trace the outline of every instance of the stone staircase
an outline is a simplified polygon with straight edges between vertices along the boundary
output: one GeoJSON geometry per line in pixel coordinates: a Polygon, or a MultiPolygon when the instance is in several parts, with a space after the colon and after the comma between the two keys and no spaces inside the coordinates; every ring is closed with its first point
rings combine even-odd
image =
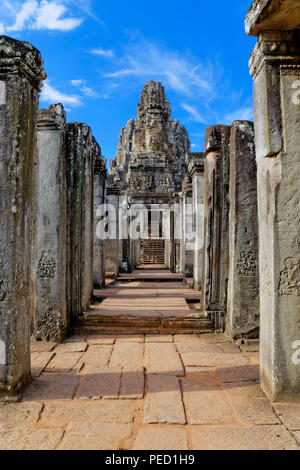
{"type": "Polygon", "coordinates": [[[130,274],[121,274],[115,284],[101,290],[94,290],[94,303],[82,318],[74,325],[73,332],[77,334],[87,333],[98,334],[151,334],[168,333],[172,334],[187,333],[205,333],[214,331],[214,325],[210,318],[201,311],[200,302],[200,294],[182,283],[182,275],[174,274],[167,270],[139,269],[130,274]]]}
{"type": "Polygon", "coordinates": [[[165,243],[163,239],[149,239],[147,240],[141,240],[140,245],[140,265],[163,265],[165,261],[165,243]]]}

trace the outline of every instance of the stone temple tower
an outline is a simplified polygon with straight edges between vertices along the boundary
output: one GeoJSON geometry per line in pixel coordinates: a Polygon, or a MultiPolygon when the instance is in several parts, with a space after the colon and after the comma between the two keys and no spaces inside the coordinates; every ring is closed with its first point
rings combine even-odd
{"type": "Polygon", "coordinates": [[[120,187],[128,190],[133,197],[139,196],[143,199],[141,194],[151,192],[150,200],[162,194],[174,196],[174,193],[179,192],[185,171],[185,157],[190,148],[190,143],[187,131],[178,121],[171,118],[171,109],[170,104],[166,97],[164,88],[160,82],[149,81],[143,88],[137,110],[137,118],[128,122],[125,128],[121,131],[117,153],[111,164],[110,175],[113,182],[120,182],[120,187]]]}
{"type": "MultiPolygon", "coordinates": [[[[127,125],[121,130],[117,153],[112,161],[108,178],[107,193],[108,198],[116,205],[116,197],[126,197],[131,206],[142,204],[147,210],[141,229],[141,238],[130,251],[131,257],[130,265],[153,263],[170,265],[169,255],[170,251],[169,244],[162,233],[163,220],[166,215],[163,209],[171,207],[180,191],[183,178],[186,172],[186,154],[190,149],[190,141],[187,131],[177,120],[173,120],[171,116],[171,106],[165,95],[165,90],[160,82],[148,81],[142,89],[140,101],[137,107],[137,117],[128,121],[127,125]],[[148,236],[149,240],[145,240],[148,236]]],[[[119,257],[119,264],[127,258],[123,255],[128,251],[123,242],[123,249],[119,249],[119,253],[124,252],[119,257]]],[[[116,271],[118,266],[112,267],[110,261],[110,250],[108,246],[107,253],[110,271],[116,271]]]]}

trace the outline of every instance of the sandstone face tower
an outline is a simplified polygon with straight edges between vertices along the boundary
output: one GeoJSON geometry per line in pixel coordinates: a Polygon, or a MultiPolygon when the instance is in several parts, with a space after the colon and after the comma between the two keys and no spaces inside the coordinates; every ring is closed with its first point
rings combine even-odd
{"type": "MultiPolygon", "coordinates": [[[[170,267],[177,261],[171,259],[171,239],[167,240],[169,234],[162,234],[162,229],[164,213],[163,208],[169,208],[180,191],[183,178],[186,172],[186,154],[190,149],[190,142],[187,131],[178,121],[171,118],[171,109],[170,104],[166,97],[164,88],[160,82],[148,81],[142,90],[141,97],[137,110],[137,119],[131,119],[121,131],[117,153],[111,164],[108,180],[108,199],[125,196],[130,200],[130,204],[141,204],[149,210],[144,211],[141,229],[141,239],[132,245],[130,249],[123,244],[123,258],[120,254],[117,263],[111,263],[111,255],[115,256],[116,246],[110,240],[107,252],[107,263],[111,270],[117,270],[117,264],[125,260],[131,265],[150,263],[164,264],[170,267]]],[[[118,246],[118,252],[122,251],[122,247],[118,246]]],[[[133,218],[137,214],[131,214],[133,218]]]]}

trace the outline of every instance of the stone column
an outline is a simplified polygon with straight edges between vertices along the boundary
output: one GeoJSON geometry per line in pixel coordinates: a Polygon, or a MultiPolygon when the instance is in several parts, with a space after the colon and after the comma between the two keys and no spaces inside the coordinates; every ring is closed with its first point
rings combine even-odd
{"type": "Polygon", "coordinates": [[[193,209],[194,227],[195,237],[193,269],[194,288],[197,292],[201,290],[201,286],[203,266],[203,254],[204,232],[204,153],[189,153],[187,156],[188,171],[192,178],[193,192],[193,209]]]}
{"type": "Polygon", "coordinates": [[[34,316],[34,335],[37,340],[62,341],[66,335],[67,327],[66,290],[66,274],[67,270],[66,261],[66,179],[65,145],[65,112],[63,106],[59,104],[50,106],[49,110],[38,110],[38,137],[37,141],[38,147],[37,175],[36,216],[35,254],[35,264],[34,268],[35,276],[34,316]]]}
{"type": "Polygon", "coordinates": [[[191,245],[193,245],[191,238],[193,233],[192,220],[192,181],[190,175],[186,174],[183,181],[182,186],[182,196],[181,194],[182,202],[182,229],[181,258],[181,270],[183,274],[184,278],[193,277],[193,251],[191,245]]]}
{"type": "Polygon", "coordinates": [[[91,130],[87,125],[79,123],[66,124],[66,151],[67,173],[67,233],[69,244],[67,252],[68,270],[68,307],[70,316],[76,318],[83,312],[89,308],[91,298],[93,290],[93,171],[93,142],[91,130]]]}
{"type": "Polygon", "coordinates": [[[105,183],[107,170],[106,169],[106,162],[105,158],[101,156],[101,150],[99,145],[95,141],[94,177],[94,244],[93,267],[93,278],[94,288],[101,288],[105,286],[105,253],[104,240],[98,237],[96,231],[97,226],[100,219],[97,216],[97,209],[105,203],[105,183]]]}
{"type": "Polygon", "coordinates": [[[230,126],[219,125],[207,128],[205,135],[205,146],[206,154],[204,168],[204,228],[203,267],[202,284],[203,282],[202,303],[203,309],[208,312],[226,312],[229,259],[229,152],[230,126]]]}
{"type": "Polygon", "coordinates": [[[36,129],[39,92],[45,77],[41,55],[31,44],[0,36],[0,204],[0,365],[0,397],[5,399],[19,390],[30,378],[30,316],[31,294],[30,290],[34,225],[34,209],[36,185],[36,129]]]}
{"type": "Polygon", "coordinates": [[[111,232],[112,238],[110,237],[105,240],[105,258],[106,256],[105,269],[106,273],[110,276],[117,276],[119,272],[122,262],[123,256],[122,252],[123,240],[119,240],[119,204],[120,192],[117,186],[112,184],[107,187],[107,206],[109,210],[109,215],[108,219],[109,223],[114,225],[111,232]]]}
{"type": "Polygon", "coordinates": [[[229,225],[229,272],[227,318],[226,326],[228,334],[235,338],[248,335],[258,337],[259,321],[259,287],[258,264],[258,230],[257,207],[257,186],[255,152],[253,123],[246,121],[235,121],[231,127],[230,150],[230,202],[229,225]]]}
{"type": "Polygon", "coordinates": [[[300,121],[300,29],[300,9],[299,2],[295,0],[285,1],[254,1],[246,19],[246,29],[249,35],[258,35],[258,41],[250,59],[250,70],[254,80],[254,111],[258,185],[259,253],[260,283],[260,306],[261,324],[260,357],[261,383],[270,400],[300,398],[300,375],[299,350],[300,330],[299,326],[300,312],[300,121]]]}

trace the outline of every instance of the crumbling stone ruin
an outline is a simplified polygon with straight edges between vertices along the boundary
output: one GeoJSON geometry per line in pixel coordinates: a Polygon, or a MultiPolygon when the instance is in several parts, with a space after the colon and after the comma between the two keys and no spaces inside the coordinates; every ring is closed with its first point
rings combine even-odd
{"type": "MultiPolygon", "coordinates": [[[[300,64],[300,8],[298,0],[254,0],[246,19],[246,33],[259,37],[249,63],[254,82],[254,123],[236,120],[230,125],[217,124],[206,129],[204,153],[191,153],[187,130],[171,117],[171,108],[161,83],[150,81],[143,88],[135,119],[131,119],[121,132],[117,152],[107,175],[105,160],[90,128],[83,123],[67,123],[63,105],[54,103],[48,110],[38,110],[38,97],[45,75],[41,55],[33,46],[4,36],[0,36],[0,195],[1,207],[0,230],[0,395],[8,400],[30,381],[30,334],[42,341],[62,341],[71,329],[84,320],[86,327],[98,327],[90,310],[95,290],[105,287],[105,276],[116,277],[121,270],[129,275],[137,267],[168,269],[195,289],[193,294],[202,305],[196,321],[180,311],[169,313],[168,328],[198,331],[225,331],[232,339],[260,337],[260,367],[262,387],[271,400],[296,400],[300,394],[299,350],[300,286],[299,180],[300,64]]],[[[112,323],[118,332],[122,331],[123,320],[116,315],[112,323]]],[[[135,322],[142,329],[144,318],[135,322]]],[[[160,321],[161,312],[156,312],[155,321],[160,321]]]]}

